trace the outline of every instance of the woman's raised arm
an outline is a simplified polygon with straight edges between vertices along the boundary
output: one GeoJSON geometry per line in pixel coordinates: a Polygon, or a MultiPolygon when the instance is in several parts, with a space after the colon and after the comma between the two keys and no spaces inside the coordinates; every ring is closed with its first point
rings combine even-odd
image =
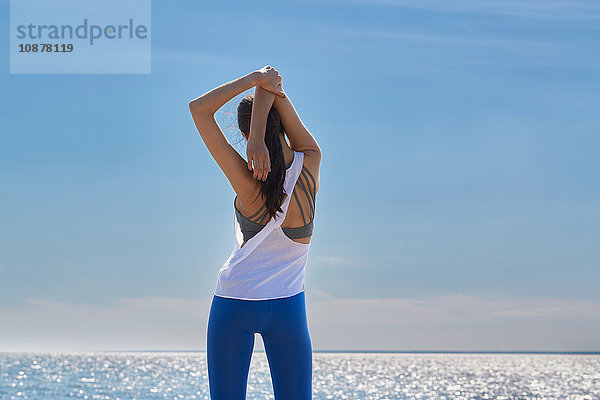
{"type": "Polygon", "coordinates": [[[269,67],[265,67],[220,86],[191,101],[189,107],[195,124],[203,140],[209,151],[230,182],[236,194],[244,193],[251,189],[255,182],[245,160],[239,154],[229,143],[215,120],[214,115],[224,104],[239,94],[259,84],[266,89],[274,92],[280,96],[284,93],[276,87],[280,79],[277,72],[269,67]]]}
{"type": "Polygon", "coordinates": [[[285,96],[275,96],[274,105],[280,115],[282,121],[287,135],[290,142],[290,146],[293,150],[301,152],[310,152],[312,156],[319,160],[321,156],[321,150],[315,139],[305,126],[301,120],[289,98],[286,94],[285,96]]]}
{"type": "Polygon", "coordinates": [[[191,101],[189,105],[191,112],[200,112],[214,115],[222,106],[234,97],[247,90],[255,86],[259,85],[279,96],[285,96],[284,92],[276,86],[281,80],[276,70],[269,66],[267,66],[259,70],[254,71],[246,75],[224,84],[191,101]]]}
{"type": "Polygon", "coordinates": [[[248,139],[246,151],[248,165],[248,169],[254,171],[253,178],[265,181],[270,171],[270,164],[269,151],[266,145],[265,140],[266,128],[268,115],[276,95],[268,91],[260,86],[256,86],[252,104],[250,132],[246,132],[248,139]]]}

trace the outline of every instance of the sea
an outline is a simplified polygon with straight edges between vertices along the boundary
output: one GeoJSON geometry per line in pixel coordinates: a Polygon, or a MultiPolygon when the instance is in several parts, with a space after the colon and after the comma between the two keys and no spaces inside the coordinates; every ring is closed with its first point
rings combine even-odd
{"type": "MultiPolygon", "coordinates": [[[[314,352],[313,357],[313,400],[345,399],[368,400],[399,399],[576,399],[600,400],[600,354],[478,353],[406,353],[314,352]]],[[[0,399],[41,399],[45,400],[76,399],[118,399],[122,400],[145,399],[210,399],[205,352],[95,352],[91,353],[0,353],[0,399]]],[[[255,351],[251,363],[247,389],[247,399],[274,399],[266,353],[255,351]]]]}

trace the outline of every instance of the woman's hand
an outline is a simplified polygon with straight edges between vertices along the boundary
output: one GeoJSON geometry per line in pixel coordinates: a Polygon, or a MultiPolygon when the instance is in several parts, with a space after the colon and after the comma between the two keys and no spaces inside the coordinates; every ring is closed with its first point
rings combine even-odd
{"type": "Polygon", "coordinates": [[[253,178],[260,180],[265,181],[270,171],[270,161],[268,149],[263,139],[250,136],[247,143],[247,149],[246,153],[248,162],[248,169],[253,171],[253,178]]]}
{"type": "Polygon", "coordinates": [[[277,70],[272,67],[268,65],[255,72],[257,72],[257,84],[266,90],[275,94],[280,97],[285,98],[285,93],[281,90],[282,84],[282,79],[277,70]]]}

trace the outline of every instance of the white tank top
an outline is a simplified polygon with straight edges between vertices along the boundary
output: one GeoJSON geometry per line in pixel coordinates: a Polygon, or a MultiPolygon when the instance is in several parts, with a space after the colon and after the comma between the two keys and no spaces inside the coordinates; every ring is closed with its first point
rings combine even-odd
{"type": "Polygon", "coordinates": [[[281,206],[282,212],[277,212],[275,218],[271,218],[263,228],[243,245],[243,234],[234,212],[234,229],[236,244],[232,253],[220,269],[214,294],[221,297],[249,300],[263,300],[289,297],[304,291],[304,276],[310,244],[299,243],[287,237],[280,226],[286,217],[292,194],[303,167],[304,153],[294,151],[294,159],[291,166],[287,169],[284,184],[284,191],[287,195],[281,206]]]}

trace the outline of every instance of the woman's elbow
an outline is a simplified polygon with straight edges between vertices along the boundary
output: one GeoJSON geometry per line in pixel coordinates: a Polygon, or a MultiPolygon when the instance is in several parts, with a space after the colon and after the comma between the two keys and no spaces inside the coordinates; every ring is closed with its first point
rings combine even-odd
{"type": "Polygon", "coordinates": [[[194,115],[204,114],[208,114],[208,110],[206,108],[199,99],[195,99],[189,102],[189,108],[190,112],[194,115]]]}
{"type": "Polygon", "coordinates": [[[191,113],[195,113],[200,107],[200,105],[196,98],[195,100],[189,101],[189,109],[191,113]]]}

